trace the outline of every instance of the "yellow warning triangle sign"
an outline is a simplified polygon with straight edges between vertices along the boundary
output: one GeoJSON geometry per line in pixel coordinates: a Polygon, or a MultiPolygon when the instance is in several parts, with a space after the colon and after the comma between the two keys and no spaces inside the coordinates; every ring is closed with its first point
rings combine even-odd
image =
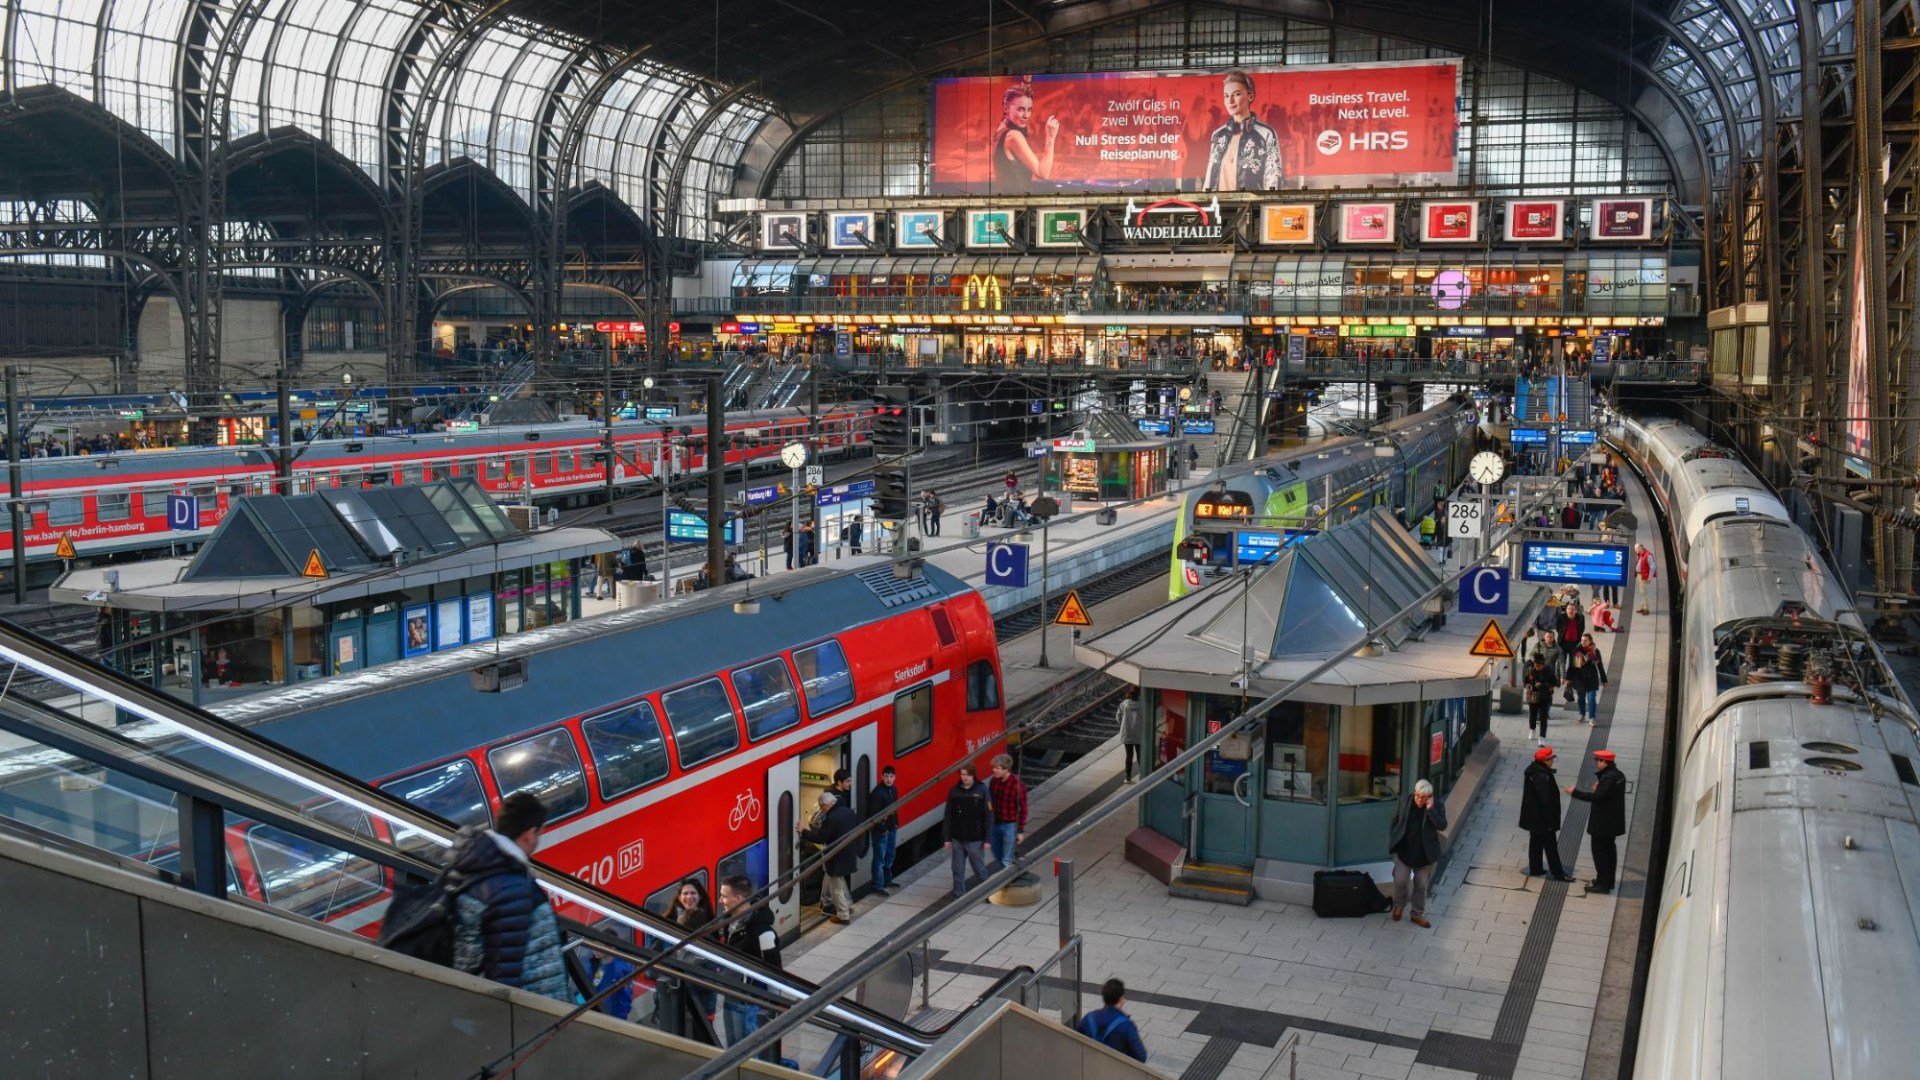
{"type": "Polygon", "coordinates": [[[1497,619],[1489,619],[1487,624],[1470,649],[1470,654],[1475,656],[1508,659],[1513,659],[1515,654],[1508,638],[1498,623],[1497,619]]]}
{"type": "Polygon", "coordinates": [[[1064,602],[1053,622],[1057,625],[1084,627],[1091,627],[1093,624],[1087,609],[1075,590],[1068,593],[1064,602]]]}
{"type": "Polygon", "coordinates": [[[71,534],[63,534],[56,548],[56,557],[63,559],[71,559],[76,558],[76,551],[71,534]]]}
{"type": "Polygon", "coordinates": [[[302,572],[303,576],[309,578],[327,578],[329,574],[317,549],[311,549],[302,572]]]}

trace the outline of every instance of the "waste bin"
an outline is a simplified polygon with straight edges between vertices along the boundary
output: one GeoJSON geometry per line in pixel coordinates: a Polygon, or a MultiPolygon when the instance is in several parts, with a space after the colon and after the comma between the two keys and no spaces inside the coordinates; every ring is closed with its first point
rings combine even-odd
{"type": "Polygon", "coordinates": [[[963,519],[962,526],[962,536],[966,539],[977,539],[980,535],[980,511],[973,511],[966,514],[963,519]]]}

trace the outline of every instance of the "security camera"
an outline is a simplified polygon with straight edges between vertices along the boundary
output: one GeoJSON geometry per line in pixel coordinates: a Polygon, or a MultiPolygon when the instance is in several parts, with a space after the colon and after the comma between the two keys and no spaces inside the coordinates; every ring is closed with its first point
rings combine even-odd
{"type": "Polygon", "coordinates": [[[1232,678],[1229,684],[1231,688],[1238,690],[1247,690],[1250,684],[1250,680],[1247,675],[1243,674],[1232,678]]]}

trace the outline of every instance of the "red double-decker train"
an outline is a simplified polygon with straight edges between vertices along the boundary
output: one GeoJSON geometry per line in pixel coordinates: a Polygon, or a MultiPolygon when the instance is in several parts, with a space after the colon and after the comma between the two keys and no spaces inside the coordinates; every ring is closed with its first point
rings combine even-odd
{"type": "MultiPolygon", "coordinates": [[[[503,796],[524,790],[539,795],[554,812],[537,859],[634,902],[663,912],[677,883],[692,876],[711,888],[725,876],[743,872],[759,885],[789,875],[802,857],[798,835],[837,769],[849,769],[860,816],[881,768],[894,765],[903,795],[962,758],[988,752],[1006,735],[1001,674],[992,618],[979,594],[934,566],[903,580],[889,563],[870,558],[860,570],[812,568],[647,608],[540,630],[232,703],[216,711],[255,732],[459,824],[487,824],[503,796]],[[474,668],[524,667],[526,686],[505,693],[478,689],[474,668]],[[749,589],[760,610],[742,615],[733,606],[749,589]]],[[[376,869],[333,851],[303,855],[282,844],[256,850],[251,831],[229,831],[238,889],[267,902],[304,902],[302,913],[353,928],[369,927],[389,885],[376,869]]],[[[938,825],[948,784],[943,783],[899,808],[902,849],[938,825]]],[[[802,888],[781,889],[773,909],[783,935],[800,929],[802,888]]]]}
{"type": "MultiPolygon", "coordinates": [[[[199,542],[224,516],[233,498],[285,490],[275,479],[276,449],[251,446],[140,451],[34,459],[25,465],[24,490],[28,503],[25,544],[29,562],[65,557],[86,557],[199,542]],[[182,521],[169,521],[170,496],[196,496],[182,521]]],[[[469,476],[498,498],[564,506],[583,504],[605,489],[604,427],[591,423],[491,427],[475,431],[321,440],[296,446],[291,490],[297,493],[325,487],[413,484],[469,476]]],[[[724,459],[729,468],[776,466],[782,445],[811,436],[824,458],[862,451],[869,443],[871,408],[862,402],[824,407],[815,430],[806,411],[791,408],[727,414],[724,459]]],[[[708,467],[704,414],[662,420],[617,422],[614,426],[614,484],[621,488],[652,485],[660,478],[704,473],[708,467]]],[[[10,539],[0,544],[0,566],[15,557],[10,539]]]]}

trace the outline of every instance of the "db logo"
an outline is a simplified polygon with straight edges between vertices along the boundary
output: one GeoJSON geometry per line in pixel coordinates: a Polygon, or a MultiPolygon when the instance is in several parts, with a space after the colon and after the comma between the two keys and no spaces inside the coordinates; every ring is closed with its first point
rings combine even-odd
{"type": "Polygon", "coordinates": [[[1338,153],[1343,146],[1344,138],[1340,131],[1329,129],[1324,131],[1317,137],[1316,144],[1318,151],[1324,155],[1332,155],[1338,153]]]}
{"type": "Polygon", "coordinates": [[[623,878],[641,870],[644,864],[644,842],[639,839],[619,849],[617,856],[617,875],[623,878]]]}
{"type": "Polygon", "coordinates": [[[1431,294],[1436,307],[1445,310],[1457,310],[1464,306],[1472,292],[1471,282],[1462,271],[1450,270],[1437,274],[1431,286],[1431,294]]]}

